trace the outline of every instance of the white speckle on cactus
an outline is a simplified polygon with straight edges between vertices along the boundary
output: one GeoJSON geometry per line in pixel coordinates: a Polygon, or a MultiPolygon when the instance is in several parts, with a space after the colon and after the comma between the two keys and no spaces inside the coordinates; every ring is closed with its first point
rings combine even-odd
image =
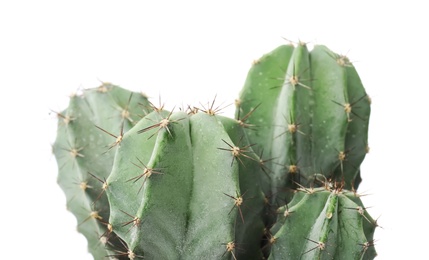
{"type": "Polygon", "coordinates": [[[92,187],[88,185],[87,182],[81,182],[79,185],[79,186],[84,192],[87,188],[91,188],[92,187]]]}
{"type": "Polygon", "coordinates": [[[83,158],[85,156],[79,152],[82,151],[83,148],[77,148],[79,149],[73,148],[69,151],[72,156],[73,157],[75,157],[73,158],[79,157],[83,158]]]}
{"type": "Polygon", "coordinates": [[[108,240],[108,238],[104,236],[101,236],[99,240],[100,240],[100,241],[103,245],[107,245],[106,244],[108,240]]]}

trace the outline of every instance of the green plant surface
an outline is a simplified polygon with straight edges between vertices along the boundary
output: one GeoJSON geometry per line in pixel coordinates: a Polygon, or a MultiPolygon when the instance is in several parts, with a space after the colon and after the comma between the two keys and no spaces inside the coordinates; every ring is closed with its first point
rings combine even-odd
{"type": "Polygon", "coordinates": [[[271,245],[271,254],[269,259],[373,259],[376,255],[373,237],[377,223],[367,212],[358,195],[355,193],[336,188],[322,187],[321,188],[309,189],[305,188],[299,189],[291,202],[287,205],[278,209],[279,216],[276,224],[271,230],[272,234],[271,245]]]}
{"type": "Polygon", "coordinates": [[[323,45],[317,45],[310,51],[306,44],[282,45],[253,63],[238,100],[235,119],[218,115],[220,108],[213,108],[214,102],[207,108],[192,108],[168,111],[154,106],[144,95],[128,91],[106,82],[97,88],[85,90],[81,95],[72,95],[67,109],[58,114],[58,131],[53,150],[58,163],[58,183],[66,195],[68,208],[77,218],[77,229],[87,238],[89,251],[97,259],[341,259],[373,259],[376,255],[373,238],[377,223],[367,212],[357,192],[361,179],[360,165],[369,149],[367,144],[370,109],[370,100],[355,69],[346,56],[336,54],[323,45]]]}
{"type": "MultiPolygon", "coordinates": [[[[285,189],[296,188],[296,183],[307,186],[322,176],[326,179],[344,183],[344,188],[352,190],[357,189],[360,182],[360,165],[368,150],[367,138],[370,109],[370,100],[355,69],[346,56],[336,54],[323,45],[316,45],[310,52],[305,43],[299,43],[296,47],[292,45],[282,45],[255,62],[249,72],[238,101],[237,118],[246,116],[246,122],[249,126],[246,130],[250,142],[256,144],[255,151],[263,153],[268,160],[267,167],[270,171],[271,180],[262,187],[266,193],[277,194],[285,189]]],[[[272,198],[273,204],[278,196],[272,198]]]]}
{"type": "Polygon", "coordinates": [[[103,83],[100,87],[84,90],[82,95],[71,95],[68,108],[58,114],[58,124],[57,137],[53,146],[53,151],[58,164],[58,183],[66,195],[67,209],[73,213],[78,222],[77,230],[85,236],[88,242],[88,249],[95,259],[101,259],[112,253],[110,245],[116,247],[122,245],[115,236],[109,237],[104,236],[108,233],[108,222],[110,210],[105,192],[105,181],[111,172],[115,151],[123,134],[127,131],[145,114],[145,110],[150,107],[146,97],[138,93],[134,93],[108,83],[103,83]]]}
{"type": "Polygon", "coordinates": [[[110,222],[114,230],[127,244],[127,252],[146,259],[259,259],[263,256],[259,245],[264,227],[262,211],[264,199],[258,180],[261,169],[256,156],[249,145],[241,128],[235,120],[205,113],[189,114],[181,112],[154,111],[143,119],[132,129],[126,133],[117,152],[112,172],[107,181],[109,187],[107,192],[111,208],[110,222]]]}

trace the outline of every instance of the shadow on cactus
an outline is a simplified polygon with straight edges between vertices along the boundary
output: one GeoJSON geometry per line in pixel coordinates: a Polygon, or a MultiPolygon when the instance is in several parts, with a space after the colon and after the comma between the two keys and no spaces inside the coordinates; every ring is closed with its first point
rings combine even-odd
{"type": "Polygon", "coordinates": [[[370,101],[353,66],[346,57],[334,53],[324,46],[315,46],[310,52],[305,44],[283,45],[254,62],[238,100],[235,119],[220,116],[212,103],[209,108],[195,108],[177,111],[167,111],[150,103],[144,95],[133,93],[111,84],[103,84],[98,88],[86,90],[82,94],[71,97],[69,107],[58,115],[58,134],[53,148],[59,167],[58,182],[66,195],[68,208],[77,218],[79,231],[87,238],[89,251],[96,259],[373,259],[376,255],[373,236],[378,223],[367,212],[356,190],[361,180],[360,166],[367,151],[367,137],[370,109],[370,101]]]}

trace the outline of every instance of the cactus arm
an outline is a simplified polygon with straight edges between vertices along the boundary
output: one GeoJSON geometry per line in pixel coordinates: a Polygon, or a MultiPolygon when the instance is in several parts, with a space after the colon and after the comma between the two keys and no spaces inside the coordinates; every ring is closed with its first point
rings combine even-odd
{"type": "Polygon", "coordinates": [[[181,254],[175,249],[181,247],[182,235],[185,231],[187,218],[186,214],[190,195],[192,180],[192,164],[186,162],[192,158],[192,153],[189,136],[189,124],[186,114],[176,114],[168,119],[172,121],[177,121],[167,126],[169,130],[155,128],[140,134],[136,133],[166,118],[154,112],[142,120],[124,136],[121,146],[118,150],[112,172],[108,179],[109,185],[108,195],[111,208],[111,216],[110,220],[116,233],[122,237],[131,251],[146,258],[157,256],[166,259],[177,259],[181,254]],[[175,170],[183,174],[176,174],[175,170]]]}
{"type": "Polygon", "coordinates": [[[311,66],[312,78],[314,79],[313,88],[315,103],[313,111],[312,148],[312,157],[314,161],[313,165],[318,168],[312,170],[320,172],[326,176],[331,176],[335,168],[343,166],[343,162],[340,158],[342,153],[345,153],[345,141],[347,126],[347,114],[344,109],[343,104],[348,104],[347,85],[347,79],[345,69],[337,64],[336,60],[330,56],[330,52],[325,46],[315,46],[311,53],[311,66]]]}
{"type": "MultiPolygon", "coordinates": [[[[261,253],[257,248],[259,243],[258,236],[252,236],[252,245],[244,235],[262,233],[262,218],[260,213],[263,205],[262,193],[258,185],[253,185],[252,189],[245,197],[240,182],[240,160],[234,157],[227,144],[235,145],[222,124],[216,117],[201,113],[189,116],[182,112],[174,113],[168,116],[170,123],[167,128],[160,129],[154,128],[139,135],[140,129],[150,129],[154,123],[166,118],[154,112],[141,121],[125,135],[116,155],[112,172],[108,179],[109,187],[107,192],[111,208],[110,222],[114,230],[126,243],[130,251],[149,259],[160,257],[164,259],[182,259],[206,257],[228,259],[240,253],[238,249],[229,251],[226,245],[233,243],[239,248],[242,241],[247,253],[261,253]],[[154,174],[146,178],[137,179],[139,169],[129,161],[137,156],[148,168],[160,170],[162,174],[154,174]],[[235,203],[235,198],[243,195],[244,203],[239,209],[235,203]],[[252,192],[260,196],[252,204],[247,202],[247,196],[253,196],[252,192]],[[259,218],[259,225],[252,225],[253,221],[259,218]],[[244,225],[236,224],[244,219],[244,225]],[[247,210],[243,206],[249,206],[252,210],[247,210]]],[[[255,161],[254,168],[260,170],[259,166],[255,161]]],[[[255,173],[251,173],[254,179],[259,178],[255,173]]]]}
{"type": "Polygon", "coordinates": [[[59,115],[59,119],[57,137],[53,146],[53,151],[56,157],[59,169],[58,178],[58,183],[65,193],[67,201],[67,208],[76,216],[78,224],[77,229],[87,238],[89,252],[97,259],[101,259],[112,252],[109,245],[120,246],[120,242],[114,236],[110,236],[107,227],[109,216],[109,207],[105,191],[104,181],[110,173],[113,163],[114,153],[118,144],[110,147],[115,142],[115,138],[97,128],[97,125],[105,131],[117,136],[131,128],[134,122],[140,119],[141,108],[136,104],[148,105],[147,99],[140,94],[130,92],[117,86],[106,83],[97,88],[84,90],[82,95],[71,96],[68,108],[59,115]]]}
{"type": "Polygon", "coordinates": [[[265,222],[267,221],[263,211],[264,207],[264,194],[261,188],[261,180],[265,174],[260,164],[261,159],[253,150],[254,145],[249,142],[246,136],[243,126],[239,124],[236,120],[224,117],[217,117],[223,126],[231,139],[232,143],[241,147],[247,147],[245,155],[249,157],[242,158],[242,163],[238,163],[239,171],[239,184],[244,200],[243,206],[240,207],[240,211],[242,211],[243,219],[236,220],[235,239],[240,249],[236,251],[235,256],[239,259],[261,259],[262,255],[260,244],[265,222]]]}
{"type": "MultiPolygon", "coordinates": [[[[347,78],[348,86],[348,94],[352,105],[351,120],[348,125],[346,141],[345,146],[348,153],[344,167],[344,175],[348,177],[347,182],[347,186],[356,189],[361,181],[359,169],[358,165],[362,163],[366,155],[369,151],[368,142],[368,135],[371,101],[365,90],[354,66],[350,63],[346,63],[347,78]]],[[[343,56],[339,58],[345,59],[343,56]]]]}
{"type": "Polygon", "coordinates": [[[274,106],[274,121],[272,145],[272,156],[276,158],[276,162],[273,166],[272,192],[275,194],[286,187],[294,187],[293,181],[300,182],[300,176],[298,175],[311,165],[310,156],[309,156],[311,145],[311,125],[312,115],[311,108],[313,101],[310,74],[310,63],[309,54],[307,48],[304,44],[300,44],[295,48],[286,71],[284,81],[280,92],[277,101],[274,106]]]}
{"type": "MultiPolygon", "coordinates": [[[[270,173],[275,164],[274,163],[275,158],[271,155],[272,147],[272,142],[268,141],[274,138],[273,133],[271,129],[277,124],[274,118],[275,114],[273,104],[278,102],[278,95],[283,87],[285,76],[285,71],[289,64],[294,48],[292,45],[282,45],[271,52],[266,54],[254,63],[247,76],[245,84],[240,93],[239,104],[239,108],[236,116],[241,118],[250,112],[251,114],[245,123],[255,127],[251,128],[246,132],[251,142],[256,144],[254,148],[255,152],[265,157],[261,159],[266,159],[270,160],[267,164],[267,168],[270,173]]],[[[266,194],[271,193],[271,186],[269,178],[265,178],[262,184],[262,188],[266,194]]]]}
{"type": "MultiPolygon", "coordinates": [[[[362,212],[361,202],[358,197],[352,196],[350,192],[337,189],[332,189],[318,188],[310,190],[301,190],[300,192],[305,194],[299,197],[300,201],[290,205],[287,210],[291,213],[284,215],[280,215],[278,221],[282,226],[271,230],[276,239],[272,246],[272,252],[269,259],[283,259],[287,258],[296,259],[342,259],[346,257],[348,259],[372,259],[375,255],[375,251],[373,247],[365,245],[371,245],[372,241],[372,234],[376,226],[364,224],[373,220],[367,213],[362,212]]],[[[285,206],[281,209],[286,210],[285,206]]]]}

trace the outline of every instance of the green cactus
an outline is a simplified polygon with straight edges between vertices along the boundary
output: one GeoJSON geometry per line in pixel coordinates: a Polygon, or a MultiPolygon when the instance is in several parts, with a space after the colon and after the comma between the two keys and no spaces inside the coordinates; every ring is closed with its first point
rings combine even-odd
{"type": "Polygon", "coordinates": [[[251,143],[257,143],[255,151],[263,151],[267,158],[272,158],[267,167],[271,170],[271,181],[264,185],[264,191],[276,194],[282,189],[294,187],[294,182],[307,186],[314,181],[315,174],[324,176],[331,181],[342,182],[345,189],[357,189],[360,182],[360,165],[367,152],[367,137],[370,108],[370,101],[353,66],[346,57],[334,53],[324,46],[316,46],[310,52],[302,42],[295,47],[291,45],[284,45],[263,56],[260,60],[256,61],[249,72],[245,85],[240,94],[238,114],[253,113],[247,119],[247,123],[256,127],[246,131],[251,143]]]}
{"type": "Polygon", "coordinates": [[[89,250],[96,259],[320,259],[373,259],[376,255],[373,238],[377,223],[367,212],[356,191],[360,182],[360,165],[367,151],[367,138],[370,108],[369,99],[353,66],[346,57],[334,53],[322,45],[310,51],[301,43],[297,46],[287,45],[281,46],[254,63],[241,93],[235,119],[220,116],[213,107],[170,112],[152,105],[144,96],[107,83],[96,89],[85,90],[81,96],[73,96],[67,109],[58,114],[58,133],[53,148],[59,167],[58,183],[66,194],[68,207],[78,219],[78,230],[87,237],[89,250]]]}
{"type": "Polygon", "coordinates": [[[278,209],[279,216],[277,221],[271,230],[271,254],[269,259],[373,259],[375,254],[373,235],[377,224],[366,211],[357,194],[343,190],[339,187],[331,187],[327,186],[319,188],[299,188],[293,199],[289,204],[278,209]]]}
{"type": "Polygon", "coordinates": [[[229,259],[233,256],[244,259],[260,259],[262,255],[259,245],[263,233],[264,225],[262,218],[263,194],[259,187],[260,169],[257,158],[247,143],[243,130],[235,120],[202,113],[188,115],[183,112],[169,113],[165,111],[155,111],[143,119],[132,129],[125,134],[117,153],[112,172],[107,181],[109,188],[107,192],[111,208],[110,222],[115,232],[127,242],[128,250],[147,259],[229,259]]]}
{"type": "Polygon", "coordinates": [[[145,113],[149,104],[146,97],[137,93],[133,93],[108,83],[103,83],[100,87],[84,90],[82,95],[71,95],[68,108],[60,113],[57,113],[59,119],[57,137],[53,145],[53,149],[59,168],[58,183],[66,195],[67,207],[77,218],[78,230],[87,238],[89,251],[97,259],[101,259],[112,252],[105,246],[107,242],[116,247],[122,244],[115,236],[107,241],[108,223],[110,212],[106,194],[103,192],[105,188],[104,181],[110,174],[113,163],[115,147],[124,133],[134,125],[145,113]],[[104,131],[111,134],[102,133],[104,131]]]}

